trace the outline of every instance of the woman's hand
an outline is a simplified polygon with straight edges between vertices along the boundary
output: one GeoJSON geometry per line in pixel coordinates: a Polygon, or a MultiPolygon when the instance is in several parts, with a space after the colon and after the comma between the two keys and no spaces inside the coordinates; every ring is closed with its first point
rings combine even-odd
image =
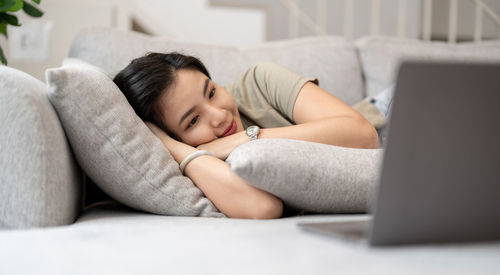
{"type": "Polygon", "coordinates": [[[216,139],[210,142],[197,146],[197,149],[209,151],[213,154],[218,158],[224,161],[228,156],[234,149],[240,145],[250,140],[243,130],[232,135],[221,138],[216,139]]]}
{"type": "Polygon", "coordinates": [[[157,126],[150,122],[146,122],[147,127],[151,130],[154,135],[157,136],[177,162],[179,163],[189,154],[197,150],[193,147],[178,141],[172,138],[157,126]]]}
{"type": "MultiPolygon", "coordinates": [[[[201,150],[205,150],[210,152],[220,159],[225,160],[232,151],[238,146],[248,141],[249,140],[247,136],[244,131],[242,131],[232,135],[222,138],[217,139],[207,143],[199,145],[196,149],[201,150]]],[[[147,127],[152,131],[154,135],[158,137],[170,152],[173,153],[175,148],[179,147],[182,144],[186,146],[192,147],[176,140],[167,135],[164,131],[154,124],[150,122],[146,122],[147,127]]]]}
{"type": "MultiPolygon", "coordinates": [[[[204,155],[193,160],[186,166],[185,173],[193,182],[214,204],[220,211],[229,217],[242,218],[262,219],[279,218],[283,210],[283,204],[281,200],[274,196],[251,185],[235,174],[227,163],[213,157],[204,155]]],[[[158,127],[152,123],[146,122],[148,127],[163,143],[167,149],[178,163],[179,163],[188,155],[198,149],[178,141],[170,137],[158,127]]],[[[199,146],[206,150],[217,153],[225,159],[230,152],[238,145],[249,140],[244,132],[240,132],[233,135],[219,139],[199,146]]]]}

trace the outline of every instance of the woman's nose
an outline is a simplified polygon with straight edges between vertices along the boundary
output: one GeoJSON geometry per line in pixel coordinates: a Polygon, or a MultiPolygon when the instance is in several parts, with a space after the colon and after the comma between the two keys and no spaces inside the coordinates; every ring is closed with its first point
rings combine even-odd
{"type": "Polygon", "coordinates": [[[225,122],[226,118],[225,110],[221,108],[214,106],[210,106],[210,122],[213,128],[214,127],[218,127],[225,122]]]}

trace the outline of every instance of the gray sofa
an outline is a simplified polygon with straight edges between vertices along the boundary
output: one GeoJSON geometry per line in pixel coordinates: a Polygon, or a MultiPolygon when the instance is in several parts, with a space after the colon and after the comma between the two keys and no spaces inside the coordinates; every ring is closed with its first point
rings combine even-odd
{"type": "MultiPolygon", "coordinates": [[[[199,193],[187,195],[196,197],[198,204],[187,213],[159,209],[170,205],[159,203],[143,207],[125,199],[85,205],[89,190],[84,188],[90,164],[83,164],[79,156],[86,153],[69,142],[76,133],[60,123],[62,112],[56,112],[47,95],[53,81],[44,84],[25,73],[0,65],[0,177],[0,274],[85,274],[94,273],[131,274],[140,273],[205,274],[330,274],[336,272],[347,273],[404,274],[441,273],[458,274],[498,274],[500,270],[500,242],[468,244],[428,245],[377,249],[368,247],[363,243],[355,243],[302,231],[296,224],[300,222],[367,219],[368,214],[324,214],[294,216],[266,221],[219,218],[217,210],[199,193]]],[[[107,77],[112,77],[132,59],[149,51],[179,51],[200,57],[208,67],[215,81],[227,85],[252,64],[263,61],[273,61],[305,75],[317,77],[322,87],[352,105],[364,97],[375,95],[393,83],[399,62],[405,59],[500,62],[500,41],[454,45],[388,37],[367,37],[352,43],[338,37],[315,37],[267,43],[245,47],[228,47],[178,41],[163,37],[151,37],[137,33],[98,28],[84,29],[74,40],[66,65],[77,67],[81,60],[98,67],[107,77]]],[[[56,73],[47,73],[52,79],[56,73]]]]}

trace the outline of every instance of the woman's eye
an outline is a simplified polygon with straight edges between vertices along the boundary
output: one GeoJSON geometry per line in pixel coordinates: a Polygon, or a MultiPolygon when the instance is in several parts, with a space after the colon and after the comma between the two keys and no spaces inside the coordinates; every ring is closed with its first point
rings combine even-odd
{"type": "Polygon", "coordinates": [[[215,88],[214,88],[210,91],[209,96],[209,98],[212,98],[215,94],[215,88]]]}
{"type": "Polygon", "coordinates": [[[195,116],[189,123],[187,127],[188,128],[192,127],[197,121],[198,120],[198,116],[195,116]]]}

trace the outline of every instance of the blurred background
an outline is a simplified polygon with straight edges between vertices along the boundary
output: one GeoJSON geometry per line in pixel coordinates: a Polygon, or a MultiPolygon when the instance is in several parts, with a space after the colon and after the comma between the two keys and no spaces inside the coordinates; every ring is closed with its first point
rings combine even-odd
{"type": "Polygon", "coordinates": [[[104,26],[141,32],[152,35],[166,36],[181,40],[224,45],[253,45],[266,41],[279,40],[318,35],[336,35],[351,40],[370,34],[378,34],[428,40],[445,40],[452,43],[463,41],[478,40],[477,28],[480,21],[480,39],[498,39],[500,20],[496,14],[500,14],[500,1],[496,0],[318,0],[84,0],[42,0],[38,6],[45,14],[40,18],[32,18],[20,12],[18,15],[21,27],[8,26],[9,40],[0,35],[0,44],[9,62],[9,66],[22,70],[45,82],[44,72],[48,68],[60,66],[62,61],[68,54],[72,39],[81,29],[90,26],[104,26]],[[486,6],[479,11],[477,6],[486,6]]]}

